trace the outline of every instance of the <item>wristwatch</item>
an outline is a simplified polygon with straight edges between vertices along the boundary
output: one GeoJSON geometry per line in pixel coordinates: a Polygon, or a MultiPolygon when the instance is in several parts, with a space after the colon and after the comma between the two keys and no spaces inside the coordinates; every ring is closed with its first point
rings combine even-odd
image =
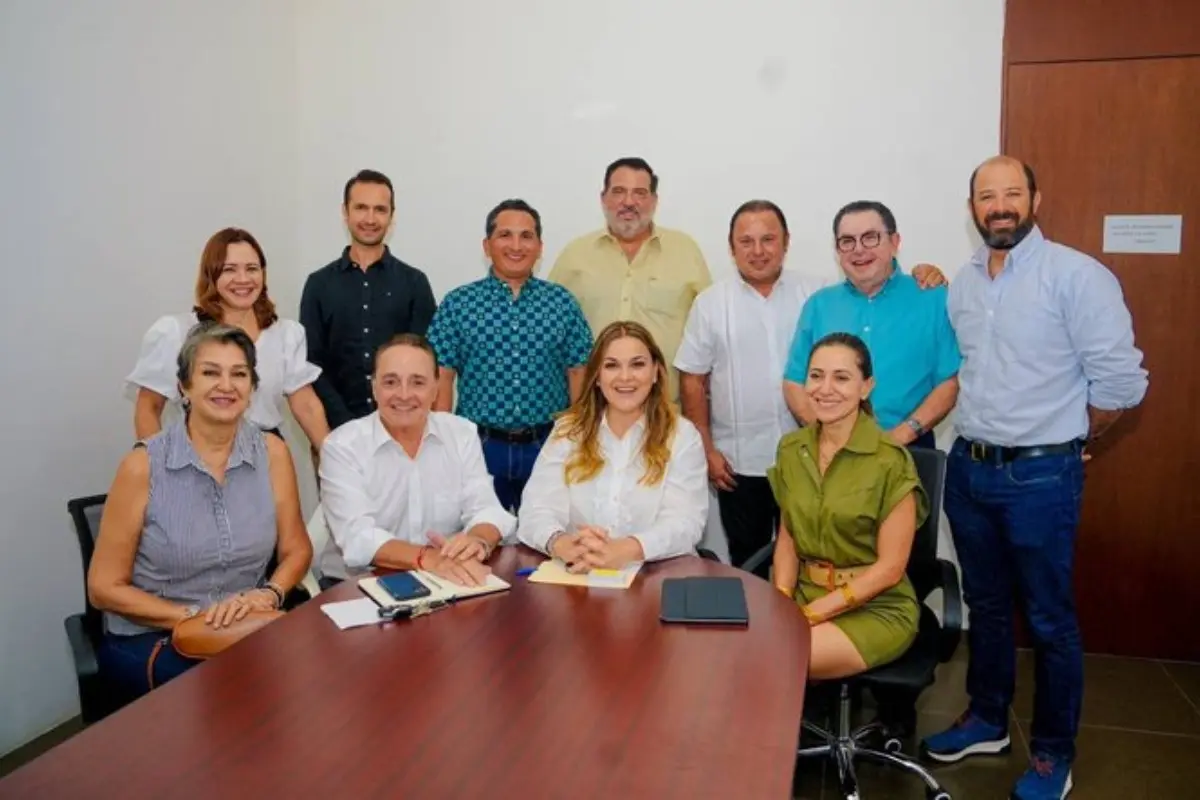
{"type": "Polygon", "coordinates": [[[906,425],[913,431],[916,436],[921,436],[924,432],[924,427],[916,418],[908,418],[904,424],[906,425]]]}

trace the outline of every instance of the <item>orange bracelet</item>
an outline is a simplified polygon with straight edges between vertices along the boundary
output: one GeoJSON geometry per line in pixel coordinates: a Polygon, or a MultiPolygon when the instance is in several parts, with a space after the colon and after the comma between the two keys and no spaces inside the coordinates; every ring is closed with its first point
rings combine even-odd
{"type": "Polygon", "coordinates": [[[419,569],[424,569],[422,562],[423,557],[427,549],[430,549],[426,546],[422,546],[419,551],[416,561],[416,567],[419,569]]]}

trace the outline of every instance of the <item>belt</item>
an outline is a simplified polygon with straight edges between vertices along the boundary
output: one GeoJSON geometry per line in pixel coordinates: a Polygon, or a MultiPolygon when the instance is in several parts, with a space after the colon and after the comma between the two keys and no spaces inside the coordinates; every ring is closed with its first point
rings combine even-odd
{"type": "Polygon", "coordinates": [[[1077,440],[1061,444],[1007,447],[999,446],[971,440],[962,439],[972,461],[1000,464],[1019,459],[1075,454],[1081,451],[1082,443],[1077,440]]]}
{"type": "Polygon", "coordinates": [[[512,430],[497,429],[482,425],[477,425],[478,432],[482,437],[501,441],[512,444],[518,444],[531,443],[545,439],[553,429],[554,423],[547,423],[540,425],[512,430]]]}
{"type": "Polygon", "coordinates": [[[830,562],[806,559],[802,561],[802,569],[811,582],[832,591],[851,582],[866,571],[869,567],[865,566],[838,568],[830,562]]]}

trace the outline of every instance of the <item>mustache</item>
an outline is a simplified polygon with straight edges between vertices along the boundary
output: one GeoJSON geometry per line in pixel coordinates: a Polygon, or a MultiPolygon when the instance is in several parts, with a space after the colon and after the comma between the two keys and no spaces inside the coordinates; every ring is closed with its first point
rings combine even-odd
{"type": "Polygon", "coordinates": [[[1016,212],[1008,211],[990,212],[984,219],[985,224],[989,224],[996,221],[1004,220],[1008,220],[1013,222],[1019,224],[1020,220],[1020,216],[1016,212]]]}

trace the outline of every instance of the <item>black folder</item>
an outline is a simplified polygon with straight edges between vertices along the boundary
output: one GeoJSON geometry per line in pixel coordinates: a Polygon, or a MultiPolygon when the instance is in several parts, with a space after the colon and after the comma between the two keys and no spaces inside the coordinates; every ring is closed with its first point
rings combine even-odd
{"type": "Polygon", "coordinates": [[[741,625],[749,625],[749,616],[742,579],[735,577],[688,577],[664,579],[662,586],[660,620],[667,623],[741,625]]]}

